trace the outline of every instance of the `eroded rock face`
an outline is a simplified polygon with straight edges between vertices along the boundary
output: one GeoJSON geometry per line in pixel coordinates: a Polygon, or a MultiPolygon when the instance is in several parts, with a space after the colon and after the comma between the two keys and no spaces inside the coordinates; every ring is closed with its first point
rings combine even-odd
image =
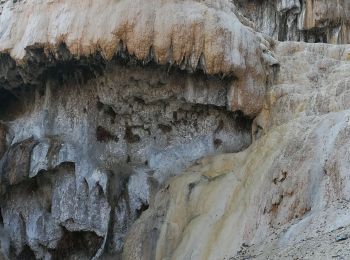
{"type": "Polygon", "coordinates": [[[270,79],[270,67],[277,63],[269,49],[271,42],[242,23],[247,23],[230,1],[132,1],[48,1],[1,1],[0,30],[0,115],[4,131],[0,137],[2,153],[1,166],[1,191],[4,198],[0,203],[4,228],[4,254],[9,257],[66,258],[116,257],[121,254],[125,235],[131,225],[149,206],[157,190],[169,177],[179,174],[196,160],[206,155],[240,151],[251,144],[251,119],[261,111],[264,99],[266,84],[270,79]],[[88,250],[83,250],[87,240],[91,245],[88,250]]]}
{"type": "Polygon", "coordinates": [[[0,74],[0,80],[11,87],[26,84],[36,83],[44,67],[49,67],[52,62],[74,58],[79,59],[93,55],[101,55],[103,59],[110,60],[117,55],[130,55],[143,62],[155,61],[157,64],[175,66],[191,72],[202,69],[207,74],[230,75],[236,77],[237,83],[231,88],[229,106],[232,111],[241,111],[250,116],[256,115],[261,109],[268,74],[265,65],[271,65],[277,62],[268,51],[270,43],[261,35],[253,31],[250,27],[243,25],[237,16],[235,7],[229,0],[211,1],[200,1],[190,0],[182,2],[153,0],[146,4],[142,1],[105,1],[101,3],[86,1],[77,2],[72,0],[43,2],[39,0],[31,0],[22,2],[9,1],[4,3],[0,21],[0,51],[3,55],[0,74]]]}
{"type": "MultiPolygon", "coordinates": [[[[80,259],[103,258],[148,259],[210,259],[241,258],[260,254],[263,258],[288,256],[288,250],[303,239],[349,225],[348,210],[348,120],[349,46],[279,42],[253,30],[259,30],[279,40],[342,43],[348,42],[348,1],[233,1],[224,0],[148,1],[41,1],[37,0],[15,1],[0,1],[0,168],[1,200],[0,237],[1,257],[13,259],[80,259]],[[286,253],[278,254],[280,246],[287,248],[286,253]]],[[[324,256],[317,248],[313,251],[320,257],[324,256]]]]}
{"type": "Polygon", "coordinates": [[[52,170],[40,174],[11,188],[6,194],[6,199],[2,204],[2,213],[4,228],[8,233],[10,241],[9,257],[14,258],[28,251],[37,258],[46,258],[77,257],[90,258],[98,254],[107,232],[110,208],[101,187],[97,184],[89,190],[88,184],[83,180],[79,180],[74,172],[74,164],[65,163],[52,170]],[[88,246],[84,245],[79,247],[80,240],[87,242],[88,246]],[[72,237],[72,241],[67,241],[72,237]]]}
{"type": "Polygon", "coordinates": [[[8,230],[11,243],[10,255],[18,255],[29,248],[37,258],[58,256],[60,251],[64,254],[84,257],[99,256],[103,253],[114,254],[122,251],[125,234],[129,227],[149,205],[151,199],[160,185],[171,176],[178,174],[196,160],[208,154],[240,151],[251,143],[251,120],[243,114],[227,111],[227,94],[234,78],[224,80],[199,73],[190,75],[175,69],[169,71],[164,67],[152,65],[146,67],[114,61],[106,64],[104,75],[85,81],[78,70],[67,79],[62,79],[60,71],[50,73],[45,86],[34,88],[32,94],[16,92],[16,113],[3,115],[12,143],[3,157],[1,174],[2,192],[6,198],[1,205],[5,230],[8,230]],[[96,242],[89,256],[79,250],[79,245],[69,253],[64,241],[68,239],[86,241],[84,232],[90,232],[96,242]],[[25,196],[26,192],[35,192],[35,196],[25,196]]]}
{"type": "Polygon", "coordinates": [[[280,41],[295,41],[318,42],[324,42],[336,44],[343,43],[350,43],[350,19],[349,15],[350,11],[350,4],[348,0],[335,1],[319,0],[267,0],[261,1],[247,0],[236,0],[234,1],[242,13],[254,23],[256,29],[265,33],[280,41]]]}
{"type": "Polygon", "coordinates": [[[316,45],[301,43],[278,43],[275,51],[281,65],[274,84],[269,89],[264,109],[255,122],[262,133],[250,147],[242,152],[205,158],[190,168],[182,175],[173,179],[158,195],[153,206],[134,225],[125,246],[124,255],[125,259],[142,259],[143,252],[153,252],[154,259],[245,259],[250,256],[259,259],[279,259],[297,256],[322,258],[337,254],[349,258],[349,252],[339,246],[329,246],[325,242],[330,235],[335,242],[337,230],[348,230],[350,223],[348,198],[350,186],[348,175],[349,165],[349,153],[347,148],[349,144],[349,105],[348,98],[350,45],[336,46],[321,44],[316,45]],[[153,226],[155,238],[146,240],[144,235],[153,226]]]}

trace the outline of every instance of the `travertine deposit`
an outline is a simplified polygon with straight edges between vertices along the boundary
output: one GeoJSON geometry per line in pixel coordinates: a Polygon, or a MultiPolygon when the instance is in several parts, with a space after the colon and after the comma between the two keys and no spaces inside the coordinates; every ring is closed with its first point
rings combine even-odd
{"type": "Polygon", "coordinates": [[[255,29],[265,33],[280,41],[295,41],[320,42],[336,44],[345,43],[350,43],[350,2],[347,0],[264,0],[260,1],[250,0],[234,0],[239,10],[253,22],[255,29]]]}
{"type": "Polygon", "coordinates": [[[349,2],[345,0],[335,1],[298,1],[126,0],[79,1],[67,0],[2,0],[0,8],[0,258],[11,259],[244,259],[251,257],[260,259],[349,257],[347,232],[350,228],[349,203],[350,198],[349,163],[350,45],[334,45],[314,42],[349,43],[349,2]]]}
{"type": "MultiPolygon", "coordinates": [[[[350,45],[336,46],[322,44],[312,45],[301,43],[278,43],[275,51],[281,65],[274,83],[269,89],[263,112],[256,119],[254,123],[260,137],[249,148],[242,152],[205,158],[199,161],[182,175],[173,179],[157,195],[154,206],[142,215],[130,232],[124,253],[125,259],[140,259],[145,252],[152,252],[152,259],[244,259],[251,257],[259,259],[280,259],[284,257],[310,257],[314,259],[327,258],[339,254],[345,258],[350,256],[347,245],[340,250],[329,243],[318,248],[317,244],[304,249],[303,254],[297,250],[292,250],[300,241],[316,240],[332,234],[331,232],[350,225],[349,206],[349,145],[350,122],[349,103],[350,63],[349,59],[350,45]],[[153,237],[144,236],[152,231],[153,237]]],[[[331,240],[336,244],[336,235],[331,240]]]]}
{"type": "MultiPolygon", "coordinates": [[[[31,0],[22,2],[5,1],[0,19],[0,51],[14,59],[3,65],[5,69],[3,79],[14,77],[13,82],[18,84],[31,82],[37,78],[32,69],[28,69],[26,65],[48,61],[65,60],[72,56],[77,59],[98,54],[105,60],[110,60],[118,53],[130,55],[143,62],[153,61],[159,64],[179,67],[188,71],[201,70],[207,74],[230,75],[237,79],[228,96],[230,109],[236,111],[240,110],[252,116],[259,112],[265,88],[266,76],[264,66],[266,62],[272,64],[277,62],[267,52],[270,43],[250,28],[242,24],[235,14],[235,6],[227,0],[213,1],[162,1],[158,0],[140,1],[104,1],[102,5],[99,1],[47,1],[31,0]]],[[[42,74],[42,65],[35,74],[42,74]]]]}

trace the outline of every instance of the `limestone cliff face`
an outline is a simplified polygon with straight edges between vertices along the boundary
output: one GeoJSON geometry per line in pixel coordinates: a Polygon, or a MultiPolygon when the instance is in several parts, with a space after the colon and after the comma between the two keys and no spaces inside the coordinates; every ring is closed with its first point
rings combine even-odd
{"type": "Polygon", "coordinates": [[[142,258],[142,253],[152,251],[155,259],[245,259],[249,257],[260,259],[303,258],[322,259],[337,254],[345,258],[349,257],[348,242],[340,246],[336,245],[336,233],[348,233],[350,224],[349,209],[349,152],[347,148],[349,140],[349,93],[350,46],[312,45],[301,43],[278,43],[275,50],[276,55],[280,62],[280,67],[275,83],[269,88],[264,110],[256,119],[254,128],[260,137],[247,149],[242,152],[205,158],[199,161],[182,175],[171,180],[168,185],[159,192],[153,207],[142,215],[133,227],[126,244],[124,254],[126,259],[142,258]],[[144,235],[152,231],[157,242],[144,235]]]}
{"type": "Polygon", "coordinates": [[[3,3],[0,19],[1,145],[1,207],[4,243],[2,247],[5,256],[11,258],[89,258],[121,254],[124,242],[124,237],[130,226],[149,206],[157,190],[169,177],[179,174],[196,160],[206,155],[240,151],[251,145],[251,120],[261,109],[264,101],[265,85],[270,75],[270,66],[277,62],[269,51],[270,43],[264,37],[241,23],[235,14],[235,6],[227,1],[203,2],[145,1],[7,1],[3,3]]]}
{"type": "MultiPolygon", "coordinates": [[[[263,258],[288,256],[290,252],[299,257],[306,257],[306,250],[292,251],[302,239],[306,240],[350,225],[348,213],[348,123],[350,46],[337,45],[279,42],[272,39],[348,43],[348,1],[210,1],[135,0],[74,1],[6,0],[0,2],[0,241],[2,257],[10,259],[209,259],[242,258],[252,255],[263,258]],[[288,251],[278,255],[281,247],[288,251]]],[[[308,250],[319,257],[330,256],[309,244],[308,250]]]]}
{"type": "Polygon", "coordinates": [[[350,43],[350,2],[347,0],[334,1],[324,0],[265,0],[261,1],[249,0],[235,0],[235,2],[242,13],[252,21],[256,29],[267,34],[280,41],[295,41],[320,42],[338,44],[350,43]]]}

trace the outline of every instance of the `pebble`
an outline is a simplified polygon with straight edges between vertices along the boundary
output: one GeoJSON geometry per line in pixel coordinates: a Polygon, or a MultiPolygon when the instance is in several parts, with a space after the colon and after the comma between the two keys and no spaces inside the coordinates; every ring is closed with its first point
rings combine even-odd
{"type": "Polygon", "coordinates": [[[336,239],[336,242],[347,240],[349,237],[349,235],[347,234],[342,234],[337,236],[336,235],[335,241],[336,239]]]}

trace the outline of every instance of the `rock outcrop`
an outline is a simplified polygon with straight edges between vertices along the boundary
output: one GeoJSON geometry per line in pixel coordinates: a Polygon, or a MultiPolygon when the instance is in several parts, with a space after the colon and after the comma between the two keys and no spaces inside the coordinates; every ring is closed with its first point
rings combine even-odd
{"type": "Polygon", "coordinates": [[[9,242],[3,251],[8,257],[65,258],[88,258],[121,254],[127,229],[149,206],[156,191],[170,177],[178,174],[204,155],[241,151],[251,144],[251,120],[263,107],[266,84],[270,79],[271,67],[277,63],[269,49],[271,42],[240,22],[241,17],[237,18],[235,6],[228,1],[196,2],[151,1],[145,5],[140,1],[106,1],[102,2],[80,1],[46,1],[7,1],[3,3],[0,22],[1,142],[1,210],[5,236],[9,242]],[[84,250],[84,243],[88,241],[90,250],[84,250]]]}
{"type": "MultiPolygon", "coordinates": [[[[263,112],[257,117],[255,123],[261,137],[243,152],[204,158],[188,169],[184,174],[173,179],[157,195],[154,206],[142,215],[130,232],[124,251],[124,259],[142,259],[145,251],[153,256],[149,259],[245,259],[249,257],[260,259],[280,259],[284,257],[328,257],[339,254],[343,257],[349,257],[349,251],[328,245],[327,247],[317,247],[317,238],[329,236],[333,231],[350,226],[349,205],[349,150],[349,104],[350,62],[349,57],[350,45],[334,46],[322,44],[288,43],[278,43],[275,52],[280,64],[280,68],[274,83],[269,89],[263,112]],[[316,241],[303,251],[304,255],[294,248],[296,244],[300,247],[303,241],[312,241],[316,241]]],[[[333,243],[337,242],[333,236],[333,243]]]]}
{"type": "Polygon", "coordinates": [[[43,67],[50,67],[50,63],[73,58],[80,60],[84,57],[98,56],[107,61],[118,55],[122,56],[129,55],[142,62],[155,61],[157,64],[175,66],[191,72],[199,70],[211,75],[229,75],[236,77],[236,83],[231,87],[228,106],[234,111],[242,111],[246,114],[252,116],[259,112],[264,94],[265,83],[267,78],[264,63],[277,63],[268,53],[269,42],[250,28],[242,24],[235,14],[235,6],[226,0],[214,1],[187,1],[181,2],[153,0],[146,4],[142,1],[104,1],[103,3],[87,1],[54,1],[44,2],[37,0],[21,2],[5,1],[0,19],[0,51],[5,55],[0,73],[2,80],[11,85],[29,84],[43,74],[43,67]],[[36,72],[32,65],[39,67],[36,72]]]}
{"type": "Polygon", "coordinates": [[[324,0],[265,0],[261,1],[249,0],[234,0],[240,11],[253,22],[255,29],[273,37],[275,39],[281,41],[295,41],[320,42],[337,44],[344,43],[350,43],[350,2],[347,0],[334,1],[324,0]]]}
{"type": "MultiPolygon", "coordinates": [[[[331,256],[310,244],[308,253],[294,251],[302,241],[311,241],[349,227],[348,202],[349,189],[347,172],[350,168],[348,146],[350,46],[275,41],[293,40],[314,42],[349,43],[347,1],[267,1],[131,0],[77,1],[5,0],[0,2],[0,239],[1,257],[11,259],[238,259],[253,256],[259,258],[297,256],[331,256]]],[[[345,257],[347,253],[336,249],[345,257]]]]}

